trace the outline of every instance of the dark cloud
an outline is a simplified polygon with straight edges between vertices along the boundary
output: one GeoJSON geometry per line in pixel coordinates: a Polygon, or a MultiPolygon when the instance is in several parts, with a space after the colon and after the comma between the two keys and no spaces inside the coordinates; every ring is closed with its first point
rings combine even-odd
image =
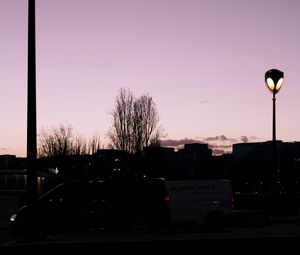
{"type": "Polygon", "coordinates": [[[243,143],[247,143],[249,140],[247,136],[241,136],[240,138],[243,143]]]}
{"type": "Polygon", "coordinates": [[[4,148],[6,147],[2,147],[1,146],[0,151],[7,151],[9,148],[8,147],[4,148]]]}
{"type": "Polygon", "coordinates": [[[221,149],[213,149],[213,155],[221,155],[227,153],[229,152],[221,149]]]}
{"type": "Polygon", "coordinates": [[[240,141],[244,143],[250,142],[254,142],[261,141],[262,139],[258,137],[254,136],[249,136],[241,135],[240,137],[240,141]]]}
{"type": "Polygon", "coordinates": [[[161,140],[161,146],[166,147],[177,147],[185,145],[183,144],[200,143],[204,143],[203,141],[195,139],[191,139],[185,138],[186,139],[174,140],[170,139],[166,140],[161,140]]]}
{"type": "Polygon", "coordinates": [[[208,137],[204,138],[204,141],[208,142],[217,141],[221,141],[226,142],[224,141],[233,142],[231,143],[237,142],[237,140],[233,138],[228,138],[224,135],[219,135],[221,136],[208,137]]]}
{"type": "Polygon", "coordinates": [[[221,155],[225,153],[231,153],[232,151],[232,145],[236,143],[240,143],[243,142],[243,143],[260,141],[263,140],[259,138],[254,136],[248,136],[242,135],[237,138],[229,138],[224,135],[217,135],[219,136],[208,137],[193,139],[187,138],[176,140],[171,139],[165,140],[161,140],[161,145],[162,147],[166,147],[183,148],[184,144],[199,143],[203,143],[208,144],[208,147],[213,150],[212,151],[213,155],[221,155]]]}
{"type": "Polygon", "coordinates": [[[225,140],[229,140],[225,135],[221,135],[219,136],[220,140],[225,141],[225,140]]]}
{"type": "Polygon", "coordinates": [[[206,104],[211,102],[211,100],[200,100],[200,104],[206,104]]]}
{"type": "Polygon", "coordinates": [[[204,141],[210,142],[208,141],[214,141],[218,140],[218,137],[220,136],[216,136],[214,137],[208,137],[204,138],[204,141]]]}
{"type": "Polygon", "coordinates": [[[161,141],[161,145],[162,147],[166,147],[183,148],[184,144],[199,143],[204,143],[208,144],[208,147],[213,150],[212,151],[213,155],[222,155],[222,154],[231,152],[232,148],[232,144],[228,145],[229,144],[223,144],[222,145],[222,141],[225,142],[229,140],[224,136],[216,136],[216,139],[212,139],[212,137],[201,139],[191,139],[187,138],[183,139],[175,140],[170,139],[161,141]],[[206,140],[213,141],[213,143],[206,142],[208,141],[206,140]],[[216,141],[221,143],[221,144],[217,144],[216,141]]]}

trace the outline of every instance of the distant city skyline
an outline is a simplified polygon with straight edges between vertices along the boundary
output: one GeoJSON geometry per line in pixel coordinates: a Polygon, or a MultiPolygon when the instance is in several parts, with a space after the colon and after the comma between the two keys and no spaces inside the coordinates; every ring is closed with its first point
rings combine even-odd
{"type": "MultiPolygon", "coordinates": [[[[137,96],[147,93],[153,97],[159,111],[160,121],[167,135],[161,145],[176,146],[191,142],[207,142],[215,152],[231,151],[232,143],[272,140],[272,96],[264,84],[264,72],[275,67],[286,74],[282,90],[277,94],[277,139],[284,141],[300,141],[300,121],[298,117],[300,87],[298,83],[300,33],[298,29],[300,2],[292,0],[124,0],[36,0],[37,86],[37,130],[66,123],[72,124],[74,130],[88,139],[97,131],[101,134],[102,144],[106,143],[106,134],[111,124],[111,111],[120,87],[128,88],[137,96]]],[[[0,29],[1,33],[0,56],[1,83],[0,103],[2,118],[0,130],[0,154],[26,155],[27,39],[27,0],[0,0],[0,29]]]]}

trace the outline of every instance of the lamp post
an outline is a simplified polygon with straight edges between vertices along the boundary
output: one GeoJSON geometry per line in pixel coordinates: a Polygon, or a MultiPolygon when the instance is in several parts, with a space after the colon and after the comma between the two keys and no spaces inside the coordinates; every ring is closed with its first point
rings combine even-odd
{"type": "Polygon", "coordinates": [[[33,203],[37,196],[36,170],[37,148],[37,143],[36,120],[36,69],[35,34],[35,0],[28,0],[28,82],[27,111],[27,189],[28,203],[33,203]]]}
{"type": "Polygon", "coordinates": [[[284,74],[282,71],[275,69],[270,69],[272,70],[268,70],[265,74],[265,82],[268,88],[272,94],[273,95],[272,99],[273,103],[273,112],[272,135],[272,143],[273,151],[272,160],[273,170],[272,174],[273,174],[272,182],[271,191],[273,206],[273,210],[277,210],[278,200],[278,194],[280,182],[280,174],[278,154],[278,149],[276,137],[276,95],[282,87],[284,78],[284,74]]]}

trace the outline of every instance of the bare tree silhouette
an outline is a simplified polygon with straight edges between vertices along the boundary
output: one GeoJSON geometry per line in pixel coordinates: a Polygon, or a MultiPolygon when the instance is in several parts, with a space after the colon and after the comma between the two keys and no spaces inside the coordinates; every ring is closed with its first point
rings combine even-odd
{"type": "Polygon", "coordinates": [[[95,132],[91,138],[89,140],[88,146],[88,150],[89,154],[93,154],[97,152],[101,147],[101,141],[99,132],[95,132]]]}
{"type": "Polygon", "coordinates": [[[109,132],[108,136],[114,148],[118,149],[125,150],[131,153],[142,151],[144,147],[155,144],[155,145],[159,145],[159,140],[163,135],[163,131],[162,126],[158,127],[159,119],[158,111],[156,105],[151,96],[147,95],[143,95],[139,98],[135,98],[131,91],[122,87],[115,101],[115,106],[112,112],[113,122],[112,127],[109,132]]]}
{"type": "Polygon", "coordinates": [[[74,134],[73,127],[69,124],[63,125],[61,122],[56,128],[55,126],[46,129],[42,128],[39,136],[39,140],[38,153],[39,157],[63,156],[74,155],[81,155],[87,153],[87,144],[85,139],[81,136],[75,136],[74,134]]]}

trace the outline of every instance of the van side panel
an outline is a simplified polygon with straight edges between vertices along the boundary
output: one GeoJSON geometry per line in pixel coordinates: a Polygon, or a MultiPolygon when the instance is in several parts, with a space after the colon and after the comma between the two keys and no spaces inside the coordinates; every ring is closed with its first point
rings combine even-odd
{"type": "Polygon", "coordinates": [[[180,221],[193,221],[203,225],[206,216],[211,212],[215,211],[219,211],[226,215],[231,214],[231,186],[229,180],[173,180],[175,181],[168,180],[166,183],[168,193],[171,197],[170,206],[170,213],[171,221],[175,222],[180,221]]]}

